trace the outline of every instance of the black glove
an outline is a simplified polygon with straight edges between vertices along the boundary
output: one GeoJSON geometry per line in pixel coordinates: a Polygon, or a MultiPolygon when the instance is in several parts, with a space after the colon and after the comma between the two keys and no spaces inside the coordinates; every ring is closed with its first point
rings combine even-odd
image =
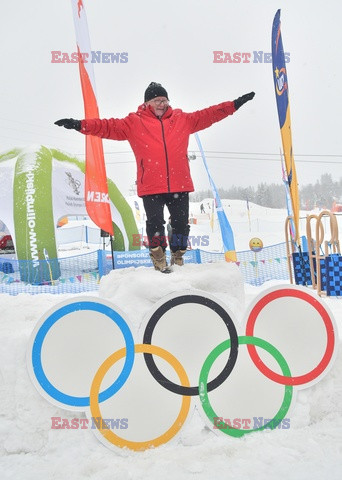
{"type": "Polygon", "coordinates": [[[244,95],[234,100],[234,105],[236,110],[238,110],[242,105],[248,101],[253,99],[255,95],[254,91],[244,95]]]}
{"type": "Polygon", "coordinates": [[[81,129],[81,121],[70,118],[71,119],[62,119],[58,120],[55,122],[53,123],[56,125],[65,127],[67,129],[74,129],[78,131],[82,130],[81,129]]]}

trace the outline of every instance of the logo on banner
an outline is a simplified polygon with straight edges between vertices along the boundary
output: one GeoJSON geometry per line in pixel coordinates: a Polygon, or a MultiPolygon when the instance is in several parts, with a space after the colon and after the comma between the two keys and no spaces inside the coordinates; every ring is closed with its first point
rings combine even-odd
{"type": "Polygon", "coordinates": [[[80,192],[81,182],[73,177],[71,172],[64,171],[67,177],[67,180],[66,180],[69,186],[71,186],[73,190],[76,195],[80,195],[80,192]]]}
{"type": "Polygon", "coordinates": [[[109,204],[109,198],[108,193],[96,191],[91,191],[90,189],[87,193],[87,201],[90,202],[105,203],[109,204]]]}
{"type": "Polygon", "coordinates": [[[281,67],[280,71],[277,67],[274,72],[275,75],[276,91],[279,96],[283,94],[286,91],[288,87],[286,78],[286,69],[281,67]]]}

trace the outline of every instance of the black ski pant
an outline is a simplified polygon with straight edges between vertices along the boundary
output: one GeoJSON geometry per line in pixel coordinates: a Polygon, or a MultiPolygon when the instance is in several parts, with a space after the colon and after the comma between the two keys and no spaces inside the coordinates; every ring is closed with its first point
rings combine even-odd
{"type": "Polygon", "coordinates": [[[171,224],[173,233],[170,248],[172,252],[179,250],[187,250],[188,238],[190,227],[188,223],[189,215],[189,196],[188,192],[181,192],[179,193],[166,193],[149,195],[142,197],[147,219],[146,222],[146,230],[149,248],[153,248],[160,245],[165,250],[167,243],[164,226],[165,222],[164,217],[164,206],[167,206],[171,217],[171,224]]]}

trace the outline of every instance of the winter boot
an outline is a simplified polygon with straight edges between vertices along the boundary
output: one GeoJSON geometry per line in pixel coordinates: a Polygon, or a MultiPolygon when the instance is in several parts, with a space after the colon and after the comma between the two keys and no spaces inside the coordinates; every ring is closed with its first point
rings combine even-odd
{"type": "Polygon", "coordinates": [[[165,273],[169,271],[166,260],[166,257],[165,252],[160,245],[158,247],[150,249],[150,256],[154,266],[155,270],[157,270],[165,273]]]}
{"type": "Polygon", "coordinates": [[[186,250],[177,250],[176,252],[172,252],[171,255],[171,265],[175,265],[173,264],[180,266],[184,265],[184,261],[183,256],[185,254],[186,250]]]}

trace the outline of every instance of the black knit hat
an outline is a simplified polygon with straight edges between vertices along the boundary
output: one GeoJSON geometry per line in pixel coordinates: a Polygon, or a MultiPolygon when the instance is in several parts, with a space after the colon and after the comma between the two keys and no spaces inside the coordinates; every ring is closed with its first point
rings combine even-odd
{"type": "Polygon", "coordinates": [[[168,97],[167,91],[163,88],[161,84],[155,82],[151,82],[147,88],[144,95],[144,101],[147,102],[152,99],[160,96],[165,97],[169,100],[168,97]]]}

